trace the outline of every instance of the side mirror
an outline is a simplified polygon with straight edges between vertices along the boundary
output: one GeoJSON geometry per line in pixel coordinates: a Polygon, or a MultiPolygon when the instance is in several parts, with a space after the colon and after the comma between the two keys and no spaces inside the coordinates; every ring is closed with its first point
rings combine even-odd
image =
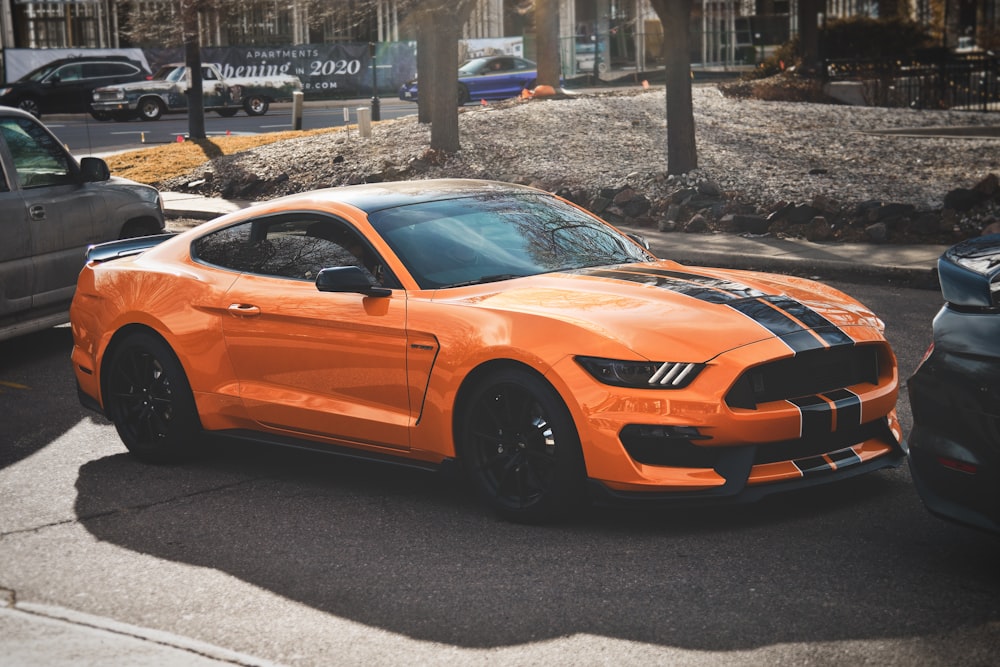
{"type": "Polygon", "coordinates": [[[373,286],[361,268],[354,266],[346,266],[344,267],[334,267],[322,269],[317,276],[315,283],[318,290],[322,292],[347,293],[358,293],[372,297],[387,297],[391,295],[391,289],[373,286]]]}
{"type": "Polygon", "coordinates": [[[85,182],[100,182],[110,180],[110,170],[107,164],[103,159],[94,157],[83,157],[80,162],[81,176],[85,182]]]}

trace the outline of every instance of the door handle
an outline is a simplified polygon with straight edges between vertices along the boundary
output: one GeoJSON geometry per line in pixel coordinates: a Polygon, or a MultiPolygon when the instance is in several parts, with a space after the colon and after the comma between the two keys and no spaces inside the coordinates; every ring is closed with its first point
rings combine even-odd
{"type": "Polygon", "coordinates": [[[45,220],[46,216],[45,206],[36,204],[29,207],[29,215],[32,220],[45,220]]]}
{"type": "Polygon", "coordinates": [[[261,311],[259,307],[249,304],[231,304],[228,308],[229,313],[238,317],[255,317],[260,315],[261,311]]]}

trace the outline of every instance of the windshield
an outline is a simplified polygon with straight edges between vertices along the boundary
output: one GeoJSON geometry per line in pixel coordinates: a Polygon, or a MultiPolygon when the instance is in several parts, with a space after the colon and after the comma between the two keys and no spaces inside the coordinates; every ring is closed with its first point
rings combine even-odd
{"type": "Polygon", "coordinates": [[[184,77],[186,69],[185,67],[175,66],[163,66],[152,76],[153,80],[164,80],[172,82],[181,81],[184,77]]]}
{"type": "Polygon", "coordinates": [[[629,238],[600,220],[551,196],[526,194],[491,194],[424,203],[387,209],[369,215],[373,225],[423,289],[441,288],[496,281],[557,271],[567,271],[589,267],[652,261],[653,257],[629,238]]]}
{"type": "Polygon", "coordinates": [[[478,74],[484,70],[486,65],[487,60],[484,58],[477,58],[465,62],[458,69],[460,75],[474,75],[478,74]]]}
{"type": "Polygon", "coordinates": [[[42,80],[58,67],[58,63],[54,64],[50,63],[34,70],[23,76],[20,80],[25,81],[33,81],[38,82],[42,80]]]}

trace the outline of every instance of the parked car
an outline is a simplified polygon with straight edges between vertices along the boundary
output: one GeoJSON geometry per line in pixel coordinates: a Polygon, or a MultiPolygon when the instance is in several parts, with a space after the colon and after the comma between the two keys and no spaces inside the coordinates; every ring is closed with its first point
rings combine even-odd
{"type": "MultiPolygon", "coordinates": [[[[174,63],[161,67],[151,80],[101,87],[93,91],[91,107],[94,113],[107,115],[117,120],[128,120],[135,117],[150,121],[158,120],[165,113],[187,112],[188,108],[187,94],[192,84],[190,68],[182,63],[174,63]]],[[[204,108],[225,117],[234,116],[242,107],[249,116],[265,115],[272,101],[292,99],[293,93],[302,89],[301,81],[296,76],[279,74],[262,76],[226,77],[218,64],[208,63],[201,67],[204,108]]]]}
{"type": "Polygon", "coordinates": [[[35,69],[14,82],[0,87],[0,104],[19,108],[41,118],[42,114],[67,113],[90,113],[91,91],[95,88],[106,85],[147,79],[152,75],[143,64],[123,56],[89,56],[59,59],[35,69]]]}
{"type": "MultiPolygon", "coordinates": [[[[458,105],[464,105],[471,101],[508,99],[520,95],[522,90],[534,88],[537,76],[535,62],[512,56],[493,56],[468,60],[458,69],[458,105]]],[[[417,79],[413,79],[403,84],[400,89],[399,96],[401,100],[418,101],[417,79]]]]}
{"type": "Polygon", "coordinates": [[[84,404],[108,415],[129,451],[144,461],[177,461],[196,453],[202,431],[436,469],[457,461],[484,500],[504,517],[532,522],[560,517],[590,497],[612,503],[738,502],[837,480],[901,463],[896,361],[877,316],[839,291],[805,279],[749,272],[694,268],[655,258],[642,245],[581,208],[533,188],[485,181],[431,180],[342,187],[293,195],[230,214],[169,239],[113,243],[91,249],[71,312],[74,337],[72,360],[84,404]]]}
{"type": "Polygon", "coordinates": [[[78,163],[55,135],[30,114],[9,107],[0,107],[0,278],[0,340],[68,322],[68,309],[88,246],[106,241],[163,232],[164,222],[159,194],[154,188],[111,176],[107,164],[99,158],[85,157],[78,163]]]}
{"type": "Polygon", "coordinates": [[[1000,533],[1000,235],[991,235],[965,241],[949,249],[938,262],[939,278],[945,303],[933,321],[933,340],[922,361],[907,384],[914,424],[909,440],[910,452],[909,463],[915,486],[924,504],[930,512],[949,520],[1000,533]]]}

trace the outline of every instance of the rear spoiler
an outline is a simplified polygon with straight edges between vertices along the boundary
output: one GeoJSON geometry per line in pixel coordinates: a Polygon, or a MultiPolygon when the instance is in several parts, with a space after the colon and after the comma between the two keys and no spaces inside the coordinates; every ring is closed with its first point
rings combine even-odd
{"type": "Polygon", "coordinates": [[[943,297],[950,304],[961,307],[984,308],[1000,308],[1000,234],[993,234],[963,241],[948,249],[938,260],[938,272],[943,297]]]}
{"type": "Polygon", "coordinates": [[[177,235],[176,233],[167,233],[157,235],[137,237],[102,243],[93,245],[88,248],[86,258],[87,262],[95,262],[100,263],[114,259],[138,254],[163,242],[177,235]]]}

